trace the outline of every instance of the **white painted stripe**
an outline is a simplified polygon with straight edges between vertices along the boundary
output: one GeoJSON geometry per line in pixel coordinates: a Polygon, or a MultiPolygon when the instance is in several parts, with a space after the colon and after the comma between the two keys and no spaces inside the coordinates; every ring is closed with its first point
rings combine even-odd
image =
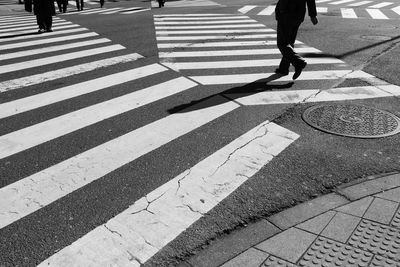
{"type": "MultiPolygon", "coordinates": [[[[159,58],[166,58],[189,57],[210,57],[227,56],[250,55],[263,55],[280,54],[279,48],[273,49],[259,49],[237,50],[226,50],[204,51],[180,52],[159,52],[159,58]]],[[[320,53],[321,51],[311,47],[306,47],[304,48],[298,48],[295,50],[299,53],[320,53]]]]}
{"type": "Polygon", "coordinates": [[[4,54],[0,54],[0,60],[13,59],[21,57],[35,55],[52,52],[65,50],[70,49],[87,46],[105,43],[110,42],[112,41],[106,38],[102,38],[100,39],[96,39],[92,40],[84,41],[62,45],[50,46],[43,48],[34,49],[16,52],[12,53],[4,54]]]}
{"type": "MultiPolygon", "coordinates": [[[[171,115],[142,127],[71,158],[0,189],[1,200],[7,200],[0,202],[0,229],[21,218],[30,214],[72,192],[96,180],[130,162],[211,121],[239,107],[236,103],[228,102],[220,95],[207,101],[199,108],[195,108],[188,111],[171,115]],[[215,99],[223,104],[215,105],[215,99]]],[[[186,84],[178,83],[173,86],[187,88],[193,86],[193,82],[186,79],[186,84]]]]}
{"type": "Polygon", "coordinates": [[[64,54],[55,56],[27,61],[12,64],[4,65],[0,66],[0,73],[5,73],[22,70],[36,67],[65,61],[84,57],[88,57],[94,55],[125,49],[125,47],[118,45],[111,45],[109,46],[105,46],[103,47],[86,50],[64,54]]]}
{"type": "MultiPolygon", "coordinates": [[[[244,41],[240,42],[216,42],[194,43],[158,43],[158,48],[162,49],[169,48],[190,47],[220,47],[249,46],[257,46],[272,45],[276,45],[276,41],[244,41]]],[[[295,42],[298,43],[302,43],[300,42],[295,42]]]]}
{"type": "Polygon", "coordinates": [[[339,1],[331,2],[328,4],[337,5],[347,3],[355,1],[356,0],[341,0],[339,1]]]}
{"type": "MultiPolygon", "coordinates": [[[[0,32],[3,33],[8,32],[8,33],[20,31],[30,29],[35,29],[39,27],[36,25],[31,25],[29,26],[15,27],[3,29],[0,29],[0,32]]],[[[57,22],[53,24],[53,28],[54,27],[62,25],[71,25],[72,23],[73,22],[69,22],[61,21],[62,22],[57,22]]]]}
{"type": "MultiPolygon", "coordinates": [[[[196,81],[204,85],[221,84],[239,84],[250,83],[259,80],[265,79],[270,76],[275,74],[273,73],[256,73],[252,74],[245,74],[223,75],[196,76],[190,76],[191,79],[196,81]]],[[[296,80],[327,80],[345,78],[367,78],[374,77],[362,71],[342,70],[330,70],[326,71],[303,71],[299,78],[296,80]]],[[[284,76],[274,81],[292,81],[292,72],[288,76],[284,76]]]]}
{"type": "Polygon", "coordinates": [[[30,20],[36,19],[36,17],[34,16],[30,16],[28,17],[18,17],[8,18],[4,18],[0,19],[0,23],[7,22],[17,22],[21,21],[30,20]]]}
{"type": "Polygon", "coordinates": [[[373,1],[360,1],[362,2],[358,2],[347,5],[350,6],[354,6],[352,7],[356,6],[359,6],[368,4],[372,2],[373,1]]]}
{"type": "Polygon", "coordinates": [[[56,42],[68,41],[85,38],[90,37],[98,36],[98,34],[93,32],[92,32],[87,33],[74,35],[71,35],[46,39],[42,39],[31,41],[17,43],[13,43],[5,45],[0,45],[0,50],[4,50],[9,49],[27,47],[27,46],[31,47],[37,45],[44,44],[48,44],[56,42]]]}
{"type": "Polygon", "coordinates": [[[137,201],[133,205],[104,224],[96,228],[69,246],[58,252],[37,266],[98,266],[102,263],[114,263],[119,266],[130,266],[129,260],[134,259],[134,267],[144,263],[191,225],[212,209],[285,149],[292,143],[299,138],[299,135],[269,121],[265,121],[201,161],[192,167],[137,201]]]}
{"type": "Polygon", "coordinates": [[[316,3],[324,3],[332,1],[333,0],[316,0],[316,3]]]}
{"type": "Polygon", "coordinates": [[[0,83],[0,92],[10,91],[13,90],[28,86],[39,84],[50,81],[75,75],[118,64],[123,63],[134,61],[143,57],[136,53],[124,55],[91,62],[56,70],[38,74],[6,81],[0,83]]]}
{"type": "Polygon", "coordinates": [[[326,7],[317,7],[316,10],[317,8],[317,13],[327,13],[328,12],[328,8],[326,7]]]}
{"type": "Polygon", "coordinates": [[[85,12],[86,13],[81,12],[80,15],[95,14],[100,14],[114,10],[117,10],[121,8],[110,8],[108,9],[102,9],[93,11],[85,12]]]}
{"type": "Polygon", "coordinates": [[[357,18],[357,16],[353,8],[341,8],[341,13],[343,18],[357,18]]]}
{"type": "Polygon", "coordinates": [[[140,12],[152,10],[149,8],[146,9],[134,10],[133,11],[121,12],[121,14],[131,14],[140,12]]]}
{"type": "MultiPolygon", "coordinates": [[[[208,69],[231,68],[256,67],[278,66],[280,62],[280,59],[269,59],[265,60],[249,60],[227,61],[223,61],[201,62],[163,62],[162,64],[170,68],[178,71],[188,69],[208,69]]],[[[338,59],[334,58],[304,58],[308,64],[343,64],[344,62],[338,59]]]]}
{"type": "Polygon", "coordinates": [[[158,35],[162,35],[177,34],[175,35],[182,34],[207,34],[226,33],[246,33],[265,32],[274,32],[274,30],[272,29],[268,29],[264,28],[262,29],[246,29],[244,30],[240,29],[236,29],[216,30],[196,30],[190,31],[192,30],[172,31],[157,31],[156,34],[158,35]]]}
{"type": "MultiPolygon", "coordinates": [[[[160,84],[116,98],[57,117],[11,133],[0,137],[0,146],[2,150],[0,153],[0,158],[3,158],[52,140],[110,118],[132,110],[196,86],[197,84],[185,78],[181,77],[171,81],[160,84]]],[[[130,80],[136,80],[131,75],[130,80]]],[[[165,70],[168,69],[161,67],[165,70]]]]}
{"type": "Polygon", "coordinates": [[[366,10],[370,15],[373,19],[388,19],[388,17],[381,11],[377,9],[366,9],[366,10]]]}
{"type": "Polygon", "coordinates": [[[396,6],[398,7],[392,8],[392,9],[394,12],[400,15],[400,6],[396,6]]]}
{"type": "Polygon", "coordinates": [[[103,8],[92,8],[88,9],[83,10],[85,11],[80,11],[76,10],[71,12],[59,14],[64,16],[66,15],[70,15],[85,14],[86,12],[90,12],[96,10],[100,10],[103,8]]]}
{"type": "Polygon", "coordinates": [[[335,88],[323,90],[318,89],[274,91],[262,92],[250,95],[246,94],[225,94],[230,98],[235,99],[236,102],[246,106],[257,105],[284,104],[310,102],[339,101],[386,97],[392,97],[396,95],[400,95],[400,87],[395,85],[385,85],[376,87],[374,86],[349,87],[335,88]]]}
{"type": "Polygon", "coordinates": [[[103,12],[102,14],[113,14],[119,12],[125,8],[120,7],[122,8],[115,8],[114,10],[110,9],[107,9],[107,12],[103,12]]]}
{"type": "Polygon", "coordinates": [[[101,10],[102,11],[106,9],[103,8],[95,8],[91,9],[87,9],[83,11],[81,11],[77,14],[83,14],[90,13],[92,12],[101,10]]]}
{"type": "Polygon", "coordinates": [[[101,90],[148,76],[167,71],[167,69],[158,64],[149,65],[118,73],[68,86],[42,93],[0,104],[1,109],[0,112],[0,118],[4,118],[45,106],[69,99],[101,90]]]}
{"type": "MultiPolygon", "coordinates": [[[[34,23],[36,26],[36,19],[32,20],[19,22],[12,22],[4,23],[0,23],[0,29],[7,28],[14,26],[16,27],[33,25],[34,23]]],[[[66,21],[58,18],[54,18],[53,21],[54,22],[64,22],[66,21]]]]}
{"type": "MultiPolygon", "coordinates": [[[[12,32],[4,33],[0,34],[0,37],[4,37],[6,36],[11,38],[4,38],[4,41],[10,41],[12,38],[12,36],[17,35],[23,34],[30,33],[35,33],[35,31],[33,28],[32,30],[28,30],[12,32]]],[[[71,25],[56,26],[52,29],[55,30],[57,30],[69,28],[79,27],[79,25],[75,24],[69,24],[71,25]]],[[[17,37],[19,36],[15,36],[17,37]]],[[[36,35],[35,37],[37,37],[36,35]]],[[[46,34],[47,36],[47,33],[46,34]]]]}
{"type": "Polygon", "coordinates": [[[391,2],[382,2],[381,3],[374,5],[368,7],[370,8],[381,8],[394,4],[391,2]]]}
{"type": "Polygon", "coordinates": [[[239,12],[244,14],[255,8],[257,6],[251,5],[247,5],[243,7],[238,10],[239,12]]]}
{"type": "Polygon", "coordinates": [[[0,43],[3,42],[20,40],[33,39],[42,39],[56,35],[67,34],[85,31],[89,30],[86,28],[76,28],[74,29],[66,30],[62,31],[58,31],[47,33],[44,35],[40,34],[36,35],[28,35],[22,36],[12,37],[1,39],[0,38],[0,43]]]}
{"type": "Polygon", "coordinates": [[[0,17],[0,21],[11,19],[26,18],[35,18],[35,16],[28,14],[26,15],[8,15],[2,16],[0,17]]]}
{"type": "Polygon", "coordinates": [[[155,29],[158,30],[171,30],[190,29],[209,29],[228,28],[230,29],[235,28],[263,28],[266,26],[262,24],[258,24],[254,23],[255,24],[245,24],[241,25],[233,24],[213,25],[197,26],[199,25],[193,26],[156,26],[155,29]]]}
{"type": "Polygon", "coordinates": [[[222,16],[220,17],[180,17],[172,18],[174,17],[160,18],[154,18],[155,21],[182,21],[180,20],[191,22],[189,21],[207,20],[216,20],[235,19],[248,19],[248,17],[246,16],[222,16]]]}
{"type": "Polygon", "coordinates": [[[246,39],[253,39],[272,38],[276,38],[276,34],[260,34],[256,35],[239,35],[235,36],[225,35],[214,35],[194,36],[156,36],[157,41],[168,41],[177,40],[181,41],[188,40],[214,40],[218,39],[225,40],[246,39]]]}
{"type": "MultiPolygon", "coordinates": [[[[191,14],[154,14],[153,16],[156,18],[173,17],[208,17],[225,16],[228,14],[219,14],[207,13],[209,14],[201,13],[195,13],[191,14]]],[[[244,16],[238,16],[241,17],[246,17],[244,16]]]]}
{"type": "Polygon", "coordinates": [[[276,7],[275,5],[271,5],[269,6],[261,11],[262,12],[260,12],[256,15],[272,15],[275,11],[275,7],[276,7]]]}
{"type": "Polygon", "coordinates": [[[154,24],[158,26],[159,25],[191,25],[191,24],[195,25],[214,24],[212,25],[229,24],[235,24],[233,23],[239,24],[246,23],[250,23],[254,22],[255,23],[259,23],[255,20],[251,19],[245,19],[247,20],[240,19],[242,20],[231,20],[211,21],[193,21],[189,22],[181,21],[175,22],[155,21],[154,24]]]}

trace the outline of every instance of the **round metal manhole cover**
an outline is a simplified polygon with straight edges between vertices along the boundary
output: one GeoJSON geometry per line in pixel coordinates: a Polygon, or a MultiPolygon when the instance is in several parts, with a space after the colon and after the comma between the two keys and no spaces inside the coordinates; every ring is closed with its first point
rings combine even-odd
{"type": "Polygon", "coordinates": [[[388,112],[374,108],[360,105],[340,104],[324,104],[322,105],[312,106],[305,111],[302,116],[304,121],[313,127],[325,132],[343,136],[362,138],[377,138],[384,137],[396,134],[400,132],[400,119],[396,116],[388,112]]]}

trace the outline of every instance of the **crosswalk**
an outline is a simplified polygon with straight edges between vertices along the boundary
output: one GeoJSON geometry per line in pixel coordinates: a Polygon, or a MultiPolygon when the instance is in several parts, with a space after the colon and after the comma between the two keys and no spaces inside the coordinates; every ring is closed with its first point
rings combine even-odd
{"type": "MultiPolygon", "coordinates": [[[[318,6],[317,9],[318,14],[324,14],[328,15],[339,16],[346,19],[357,19],[361,18],[382,20],[380,19],[400,19],[400,6],[393,6],[392,7],[393,3],[385,2],[378,4],[371,5],[366,8],[355,8],[366,4],[371,4],[372,1],[367,1],[352,3],[348,3],[352,1],[344,0],[339,1],[329,0],[333,2],[330,2],[323,0],[317,0],[317,5],[322,4],[330,4],[333,6],[325,7],[318,6]],[[347,3],[347,7],[336,7],[335,5],[343,4],[347,3]]],[[[237,10],[242,14],[265,16],[269,16],[274,15],[275,5],[263,6],[249,5],[245,5],[237,10]]]]}
{"type": "Polygon", "coordinates": [[[78,11],[72,10],[67,13],[63,13],[59,14],[62,16],[69,15],[97,15],[122,14],[126,15],[133,14],[150,10],[150,8],[138,7],[127,7],[129,8],[121,7],[114,7],[112,8],[94,8],[86,9],[82,11],[78,11]]]}
{"type": "MultiPolygon", "coordinates": [[[[164,8],[177,7],[198,7],[217,6],[221,6],[221,4],[215,2],[210,0],[184,0],[172,1],[166,0],[165,3],[164,8]]],[[[152,8],[159,8],[159,4],[158,4],[157,0],[152,0],[151,3],[152,8]]]]}
{"type": "MultiPolygon", "coordinates": [[[[65,266],[140,266],[210,210],[286,148],[298,139],[299,135],[264,118],[260,119],[243,132],[224,140],[224,131],[231,133],[233,125],[220,128],[217,136],[213,135],[214,123],[229,116],[244,106],[386,97],[400,94],[399,87],[387,84],[362,71],[354,71],[337,58],[315,57],[321,51],[296,40],[297,51],[309,54],[308,67],[292,90],[261,91],[253,94],[232,91],[212,96],[176,112],[151,112],[150,120],[143,122],[143,110],[152,105],[163,106],[165,100],[210,87],[234,87],[247,84],[270,76],[279,63],[280,55],[276,48],[276,32],[245,15],[209,14],[170,14],[154,16],[160,62],[147,62],[144,57],[96,33],[62,18],[54,18],[54,33],[30,34],[36,32],[36,22],[33,16],[0,16],[0,98],[0,125],[5,126],[0,129],[0,169],[1,175],[0,200],[0,236],[9,242],[0,243],[0,265],[7,260],[16,265],[65,266]],[[378,86],[345,87],[332,89],[328,86],[346,79],[365,79],[378,86]],[[217,143],[202,154],[198,149],[207,135],[217,143]],[[176,153],[184,155],[183,162],[174,162],[171,145],[185,147],[176,153]],[[163,161],[171,162],[166,173],[152,170],[163,161]],[[84,218],[93,208],[96,214],[87,222],[84,218]],[[196,155],[194,162],[188,159],[191,153],[196,155]],[[19,249],[27,244],[31,245],[29,250],[19,249]],[[31,235],[24,232],[27,224],[31,235]],[[113,186],[119,196],[115,199],[113,186]],[[113,212],[109,214],[105,207],[109,207],[113,212]],[[81,207],[81,202],[90,204],[81,207]]],[[[291,77],[281,77],[272,83],[287,83],[291,77]]]]}

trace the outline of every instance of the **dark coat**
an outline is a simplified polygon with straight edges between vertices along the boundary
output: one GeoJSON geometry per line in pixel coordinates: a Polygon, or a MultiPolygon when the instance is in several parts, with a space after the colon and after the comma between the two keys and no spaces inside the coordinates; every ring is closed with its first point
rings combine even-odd
{"type": "Polygon", "coordinates": [[[33,2],[34,8],[33,8],[35,16],[36,15],[40,15],[45,16],[50,14],[52,16],[56,14],[55,11],[55,9],[54,0],[33,0],[33,2]]]}
{"type": "Polygon", "coordinates": [[[316,5],[315,0],[279,0],[277,4],[275,9],[275,13],[276,19],[289,19],[298,22],[302,22],[304,19],[306,11],[306,4],[307,6],[309,17],[313,17],[317,16],[316,5]]]}

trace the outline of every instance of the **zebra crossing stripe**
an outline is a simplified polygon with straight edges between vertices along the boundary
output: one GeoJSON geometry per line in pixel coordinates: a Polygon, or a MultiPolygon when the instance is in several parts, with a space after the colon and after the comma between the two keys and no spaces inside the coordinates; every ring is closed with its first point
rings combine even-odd
{"type": "Polygon", "coordinates": [[[30,20],[36,19],[35,16],[22,16],[20,17],[16,17],[4,18],[0,18],[0,23],[7,22],[17,22],[21,21],[30,20]]]}
{"type": "Polygon", "coordinates": [[[65,36],[52,38],[36,40],[34,41],[30,41],[17,43],[13,43],[5,45],[0,45],[0,50],[4,50],[8,49],[19,48],[30,46],[33,46],[41,44],[47,44],[57,42],[67,41],[92,37],[98,36],[98,34],[93,32],[88,33],[72,35],[65,36]]]}
{"type": "Polygon", "coordinates": [[[398,14],[400,15],[400,6],[396,6],[398,7],[392,8],[392,12],[393,11],[398,14]]]}
{"type": "Polygon", "coordinates": [[[167,17],[163,18],[157,17],[154,18],[155,21],[178,21],[182,20],[189,21],[208,20],[219,20],[234,19],[232,18],[239,19],[248,19],[248,17],[246,16],[239,16],[235,15],[237,16],[229,16],[203,17],[200,16],[196,17],[167,17]]]}
{"type": "Polygon", "coordinates": [[[131,14],[140,12],[152,10],[149,8],[145,8],[147,9],[141,9],[124,12],[121,12],[121,14],[131,14]]]}
{"type": "Polygon", "coordinates": [[[341,8],[341,13],[343,18],[357,18],[357,16],[354,10],[355,9],[349,8],[341,8]]]}
{"type": "Polygon", "coordinates": [[[76,48],[82,47],[109,42],[111,42],[112,41],[106,38],[100,38],[102,39],[97,39],[72,43],[67,44],[63,45],[50,46],[43,48],[34,49],[5,54],[0,54],[0,60],[13,59],[26,56],[35,55],[52,52],[59,51],[76,48]]]}
{"type": "Polygon", "coordinates": [[[239,12],[244,14],[257,7],[253,5],[247,5],[243,7],[238,10],[239,12]]]}
{"type": "Polygon", "coordinates": [[[316,10],[317,8],[317,13],[327,13],[328,12],[328,8],[326,7],[317,7],[316,10]]]}
{"type": "Polygon", "coordinates": [[[366,10],[373,19],[388,19],[388,17],[381,11],[377,9],[366,9],[366,10]]]}
{"type": "Polygon", "coordinates": [[[368,7],[370,8],[380,8],[388,6],[394,4],[391,2],[381,2],[381,3],[374,5],[368,7]]]}
{"type": "Polygon", "coordinates": [[[256,24],[252,23],[254,24],[248,24],[238,25],[234,24],[212,25],[207,25],[203,26],[199,25],[193,26],[155,26],[155,29],[158,30],[170,30],[189,29],[209,29],[228,28],[261,28],[266,26],[262,24],[256,24]]]}
{"type": "Polygon", "coordinates": [[[16,63],[5,65],[0,66],[0,74],[32,68],[65,61],[84,57],[88,57],[94,55],[125,49],[125,47],[118,45],[111,45],[82,51],[69,53],[60,55],[43,58],[16,63]]]}
{"type": "MultiPolygon", "coordinates": [[[[37,25],[33,25],[31,24],[30,26],[16,27],[8,27],[4,29],[0,29],[0,33],[3,33],[8,32],[8,34],[12,33],[13,32],[25,30],[30,29],[37,29],[38,27],[37,25]]],[[[54,29],[55,28],[62,25],[72,25],[72,22],[62,21],[61,22],[57,22],[53,24],[54,29]]]]}
{"type": "Polygon", "coordinates": [[[39,267],[48,266],[64,266],[99,265],[103,263],[114,263],[120,266],[138,266],[144,263],[161,249],[235,190],[293,142],[299,138],[297,134],[269,121],[265,121],[174,178],[137,201],[133,205],[104,224],[96,228],[69,246],[58,252],[40,264],[39,267]],[[110,252],[110,247],[114,249],[110,252]]]}
{"type": "Polygon", "coordinates": [[[271,5],[269,6],[261,11],[262,12],[260,12],[256,15],[272,15],[274,13],[275,9],[275,5],[271,5]]]}
{"type": "MultiPolygon", "coordinates": [[[[217,42],[195,43],[158,43],[158,48],[161,49],[171,48],[188,47],[197,47],[195,48],[202,47],[230,47],[239,46],[237,47],[246,46],[255,46],[272,45],[276,45],[276,41],[273,41],[268,40],[264,41],[250,41],[228,42],[217,42]]],[[[302,43],[298,41],[295,43],[300,44],[302,43]]]]}
{"type": "MultiPolygon", "coordinates": [[[[221,75],[195,76],[190,76],[191,79],[203,85],[230,84],[241,84],[250,83],[259,80],[266,79],[266,77],[274,75],[274,73],[254,73],[250,74],[221,75]]],[[[369,78],[374,77],[366,73],[361,71],[343,70],[329,70],[325,71],[306,71],[302,72],[302,75],[296,80],[327,80],[345,78],[369,78]]],[[[292,81],[292,72],[288,75],[273,81],[292,81]]]]}
{"type": "MultiPolygon", "coordinates": [[[[0,37],[9,37],[13,35],[25,34],[30,33],[34,33],[36,32],[32,29],[30,30],[26,30],[13,32],[9,32],[0,34],[0,37]]],[[[75,24],[70,24],[68,25],[57,26],[57,24],[54,28],[53,26],[53,30],[58,30],[70,28],[79,27],[79,25],[75,24]]],[[[7,38],[3,40],[6,41],[10,41],[13,39],[11,38],[7,38]]],[[[19,36],[14,36],[17,37],[19,36]]],[[[38,36],[33,36],[36,37],[38,36]]],[[[65,33],[64,31],[63,33],[65,33]]],[[[37,29],[37,26],[36,27],[37,29]]],[[[46,34],[47,36],[47,33],[46,34]]]]}
{"type": "MultiPolygon", "coordinates": [[[[0,23],[0,28],[6,28],[12,26],[12,27],[17,26],[25,26],[32,25],[34,22],[36,25],[36,19],[32,19],[32,20],[20,22],[14,22],[0,23]]],[[[58,18],[54,18],[53,21],[54,22],[66,21],[58,18]]]]}
{"type": "Polygon", "coordinates": [[[84,11],[80,11],[79,13],[76,14],[91,14],[93,12],[101,11],[105,11],[105,9],[101,8],[95,8],[93,9],[89,9],[84,11]]]}
{"type": "Polygon", "coordinates": [[[371,1],[360,1],[362,2],[358,2],[347,5],[350,6],[354,6],[352,7],[358,6],[365,5],[373,2],[371,1]]]}
{"type": "MultiPolygon", "coordinates": [[[[199,62],[163,62],[162,64],[172,69],[179,71],[179,70],[194,69],[208,69],[231,68],[256,67],[278,66],[280,62],[280,59],[268,59],[264,60],[248,60],[226,61],[199,62]]],[[[313,64],[342,64],[343,61],[334,58],[305,58],[308,64],[312,65],[313,64]]]]}
{"type": "Polygon", "coordinates": [[[316,0],[316,3],[324,3],[332,1],[333,0],[316,0]]]}
{"type": "Polygon", "coordinates": [[[355,1],[356,0],[341,0],[339,1],[331,2],[328,4],[337,5],[347,3],[355,1]]]}
{"type": "Polygon", "coordinates": [[[84,13],[96,10],[100,10],[102,8],[90,8],[92,9],[88,9],[84,11],[80,11],[76,10],[76,11],[65,13],[59,14],[64,16],[67,15],[82,14],[86,14],[84,13]]]}
{"type": "MultiPolygon", "coordinates": [[[[211,13],[205,14],[207,13],[202,13],[200,14],[164,14],[160,15],[154,14],[155,19],[156,18],[173,17],[219,17],[217,16],[223,17],[230,14],[219,14],[211,13]]],[[[240,16],[238,17],[245,18],[245,16],[244,16],[240,16]]]]}
{"type": "Polygon", "coordinates": [[[84,12],[86,13],[81,12],[80,15],[95,14],[106,14],[104,13],[110,11],[114,10],[118,10],[122,8],[110,8],[108,9],[103,9],[94,11],[84,12]]]}
{"type": "MultiPolygon", "coordinates": [[[[227,50],[205,51],[179,52],[160,52],[159,55],[160,58],[166,58],[189,57],[211,57],[228,56],[251,55],[262,55],[281,54],[278,48],[274,48],[272,49],[260,49],[238,50],[227,50]]],[[[298,48],[295,50],[299,53],[320,53],[321,51],[317,49],[310,47],[303,48],[298,48]]]]}
{"type": "MultiPolygon", "coordinates": [[[[74,28],[76,29],[71,29],[67,30],[50,32],[51,33],[47,33],[43,36],[44,35],[29,35],[12,37],[1,39],[0,38],[0,43],[3,42],[20,40],[31,39],[47,37],[51,37],[55,35],[67,34],[79,32],[89,30],[86,28],[74,28]]],[[[77,27],[80,25],[77,25],[73,27],[77,27]]]]}
{"type": "Polygon", "coordinates": [[[120,11],[124,10],[124,8],[117,8],[113,10],[111,9],[106,10],[109,12],[105,12],[101,14],[113,14],[118,12],[122,12],[120,11]]]}
{"type": "MultiPolygon", "coordinates": [[[[19,219],[24,217],[68,194],[96,180],[130,162],[162,146],[183,135],[188,133],[213,120],[232,111],[241,106],[232,102],[227,102],[225,98],[218,96],[205,102],[209,105],[181,113],[173,114],[109,141],[48,168],[0,189],[0,195],[2,200],[0,204],[0,229],[19,219]],[[219,100],[220,105],[215,105],[215,100],[219,100]]],[[[182,77],[170,84],[170,89],[195,87],[196,84],[182,77]]],[[[166,89],[160,86],[155,95],[166,89]]]]}
{"type": "Polygon", "coordinates": [[[213,24],[225,24],[244,23],[250,23],[252,22],[257,23],[258,21],[251,19],[240,19],[238,20],[231,20],[211,21],[192,21],[188,22],[184,21],[171,22],[159,21],[155,21],[154,24],[158,26],[159,25],[188,25],[192,24],[196,25],[213,24]]]}
{"type": "Polygon", "coordinates": [[[177,41],[192,40],[214,40],[219,39],[223,40],[242,39],[249,39],[270,38],[276,38],[276,34],[272,34],[256,34],[232,36],[226,35],[213,35],[193,36],[156,36],[157,41],[172,41],[179,40],[177,41]]]}
{"type": "MultiPolygon", "coordinates": [[[[91,62],[56,70],[38,74],[12,80],[8,80],[0,83],[0,92],[4,92],[13,90],[28,86],[35,85],[46,82],[75,75],[118,64],[123,63],[134,61],[143,57],[136,53],[132,54],[124,55],[91,62]]],[[[43,103],[34,97],[30,100],[34,100],[38,103],[43,103]]],[[[14,111],[20,113],[21,108],[18,110],[14,111]]],[[[31,105],[25,104],[26,108],[31,105]]],[[[72,92],[72,88],[70,88],[70,93],[72,92]]],[[[57,92],[55,89],[51,92],[57,92]]],[[[45,96],[51,99],[48,95],[45,96]]]]}
{"type": "Polygon", "coordinates": [[[247,30],[236,29],[230,30],[232,29],[226,29],[222,30],[197,30],[189,31],[191,30],[183,31],[185,30],[179,31],[159,31],[158,30],[157,35],[161,35],[176,34],[176,35],[183,34],[206,34],[225,33],[243,33],[266,32],[274,32],[274,30],[270,29],[245,29],[247,30]]]}

